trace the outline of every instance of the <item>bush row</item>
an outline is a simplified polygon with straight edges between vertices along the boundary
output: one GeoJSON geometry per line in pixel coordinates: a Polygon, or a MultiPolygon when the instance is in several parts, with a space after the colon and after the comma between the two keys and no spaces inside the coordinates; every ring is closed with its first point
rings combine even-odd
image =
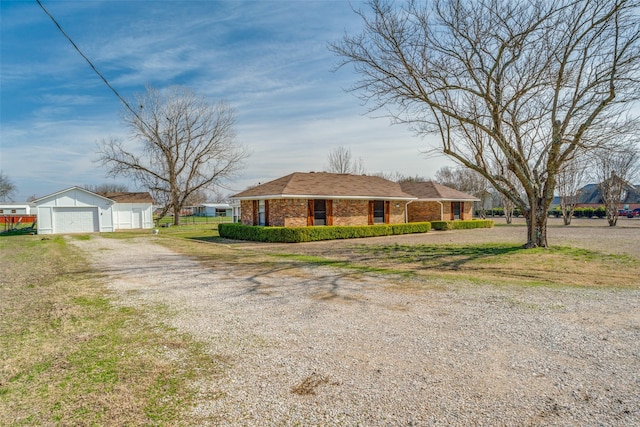
{"type": "MultiPolygon", "coordinates": [[[[606,217],[606,209],[602,206],[596,208],[586,207],[585,208],[579,207],[574,209],[573,216],[577,218],[590,218],[594,217],[598,218],[602,218],[606,217]]],[[[561,208],[557,207],[548,213],[554,216],[557,218],[562,216],[561,208]]]]}
{"type": "Polygon", "coordinates": [[[218,230],[221,237],[232,239],[267,242],[293,243],[326,240],[384,236],[428,232],[431,228],[431,223],[427,222],[418,223],[363,226],[332,226],[288,227],[269,227],[249,226],[237,223],[229,223],[219,224],[218,230]]]}
{"type": "MultiPolygon", "coordinates": [[[[601,207],[593,208],[589,207],[583,208],[579,207],[574,210],[573,216],[577,218],[590,218],[594,217],[598,218],[602,218],[606,217],[606,211],[604,207],[600,206],[601,207]]],[[[504,208],[494,208],[487,211],[486,215],[491,216],[504,216],[504,208]]],[[[556,207],[548,212],[548,215],[558,218],[562,216],[562,212],[560,208],[556,207]]],[[[514,217],[518,217],[522,214],[519,209],[514,209],[513,214],[514,217]]]]}
{"type": "Polygon", "coordinates": [[[495,225],[493,220],[459,220],[457,221],[432,221],[431,224],[433,230],[447,230],[462,229],[485,228],[491,228],[495,225]]]}

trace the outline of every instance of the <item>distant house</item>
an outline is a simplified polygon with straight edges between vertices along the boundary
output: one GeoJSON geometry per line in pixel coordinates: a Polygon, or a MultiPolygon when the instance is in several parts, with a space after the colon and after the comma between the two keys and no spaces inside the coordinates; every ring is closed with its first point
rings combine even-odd
{"type": "Polygon", "coordinates": [[[415,222],[464,219],[472,219],[474,203],[480,201],[480,199],[471,195],[459,191],[430,181],[420,182],[411,181],[400,183],[401,189],[405,192],[417,198],[417,200],[407,205],[408,222],[415,222]]]}
{"type": "Polygon", "coordinates": [[[193,215],[201,217],[233,217],[233,210],[231,205],[227,203],[204,203],[193,207],[193,215]]]}
{"type": "Polygon", "coordinates": [[[303,173],[297,172],[254,187],[232,196],[241,202],[241,223],[248,225],[297,226],[320,225],[358,225],[391,224],[448,219],[472,219],[473,202],[479,200],[470,195],[430,182],[402,184],[374,176],[343,174],[320,172],[303,173]]]}
{"type": "MultiPolygon", "coordinates": [[[[582,207],[597,206],[603,205],[602,197],[600,193],[599,186],[596,184],[587,184],[580,191],[580,195],[578,199],[577,205],[582,207]]],[[[625,198],[621,203],[621,207],[628,205],[630,209],[640,207],[640,185],[636,184],[627,186],[626,191],[625,198]]]]}
{"type": "Polygon", "coordinates": [[[2,202],[0,205],[0,215],[31,215],[31,205],[27,203],[14,203],[2,202]]]}
{"type": "Polygon", "coordinates": [[[124,229],[147,229],[153,227],[153,200],[149,193],[143,192],[117,192],[97,193],[78,187],[72,187],[37,199],[33,202],[37,215],[37,234],[86,233],[91,232],[111,232],[124,229]]]}

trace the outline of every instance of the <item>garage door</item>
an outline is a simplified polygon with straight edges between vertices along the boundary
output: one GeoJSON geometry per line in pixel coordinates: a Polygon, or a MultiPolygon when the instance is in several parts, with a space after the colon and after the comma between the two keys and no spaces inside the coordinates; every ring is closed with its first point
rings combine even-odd
{"type": "Polygon", "coordinates": [[[55,208],[53,213],[55,226],[54,231],[56,233],[72,233],[95,232],[99,231],[97,208],[84,207],[82,208],[75,207],[73,208],[55,208]]]}

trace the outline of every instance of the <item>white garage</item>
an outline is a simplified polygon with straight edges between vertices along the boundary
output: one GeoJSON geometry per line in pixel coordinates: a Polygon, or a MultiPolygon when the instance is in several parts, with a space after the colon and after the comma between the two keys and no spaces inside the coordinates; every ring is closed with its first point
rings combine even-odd
{"type": "Polygon", "coordinates": [[[79,187],[73,187],[35,200],[38,234],[56,234],[102,232],[110,232],[123,229],[153,228],[153,200],[148,193],[115,192],[111,193],[95,193],[79,187]]]}

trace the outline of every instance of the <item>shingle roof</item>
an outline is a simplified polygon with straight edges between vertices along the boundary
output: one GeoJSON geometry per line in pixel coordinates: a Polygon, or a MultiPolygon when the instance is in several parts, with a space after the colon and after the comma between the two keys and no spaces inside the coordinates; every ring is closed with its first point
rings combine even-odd
{"type": "Polygon", "coordinates": [[[308,173],[297,172],[248,189],[231,197],[241,199],[272,198],[321,198],[370,199],[415,200],[413,196],[402,191],[399,184],[376,176],[341,174],[322,172],[312,172],[308,173]]]}
{"type": "Polygon", "coordinates": [[[479,201],[480,199],[468,194],[436,183],[431,181],[426,181],[424,182],[402,182],[400,185],[403,191],[416,197],[420,200],[436,200],[459,201],[479,201]]]}
{"type": "Polygon", "coordinates": [[[96,194],[114,201],[117,203],[154,203],[152,196],[147,192],[97,192],[96,194]]]}

